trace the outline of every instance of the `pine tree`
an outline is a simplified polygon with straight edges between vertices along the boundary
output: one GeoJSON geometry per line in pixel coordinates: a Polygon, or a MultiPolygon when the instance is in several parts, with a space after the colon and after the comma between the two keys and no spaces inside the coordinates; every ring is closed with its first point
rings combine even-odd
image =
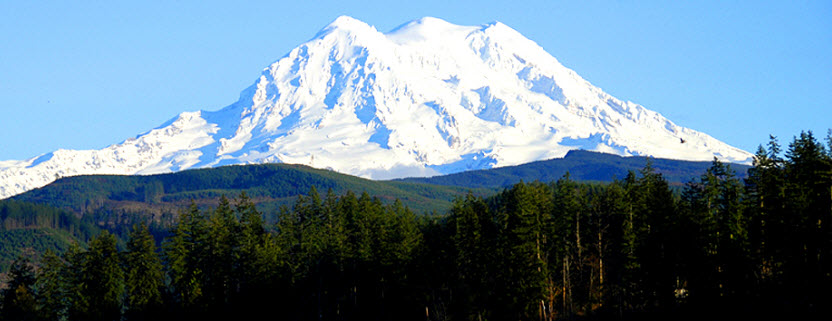
{"type": "Polygon", "coordinates": [[[89,303],[88,308],[85,312],[84,319],[93,320],[115,320],[120,318],[122,299],[124,292],[124,273],[120,265],[119,253],[117,249],[115,236],[105,230],[89,242],[89,250],[84,261],[82,273],[82,290],[89,303]]]}
{"type": "Polygon", "coordinates": [[[209,254],[204,268],[206,279],[205,291],[208,301],[220,305],[227,305],[237,289],[239,268],[237,266],[238,260],[239,238],[241,229],[232,209],[229,201],[226,197],[222,196],[216,209],[210,219],[208,229],[208,250],[209,254]]]}
{"type": "Polygon", "coordinates": [[[787,209],[789,226],[793,227],[789,235],[792,241],[789,249],[798,255],[791,258],[785,272],[793,285],[797,286],[798,295],[806,298],[806,305],[814,305],[813,300],[823,295],[832,280],[830,265],[832,260],[829,237],[832,233],[832,181],[829,176],[832,169],[832,163],[823,145],[819,143],[810,132],[803,132],[790,144],[786,154],[784,173],[786,177],[785,192],[788,204],[787,209]]]}
{"type": "Polygon", "coordinates": [[[683,207],[685,215],[680,220],[684,226],[679,232],[684,238],[679,242],[682,247],[678,252],[685,270],[682,280],[689,281],[691,297],[694,303],[704,307],[727,303],[726,298],[735,299],[739,293],[748,290],[751,270],[749,263],[747,250],[748,222],[743,212],[741,196],[742,189],[740,183],[730,168],[715,158],[711,167],[696,181],[688,184],[684,193],[683,207]]]}
{"type": "Polygon", "coordinates": [[[172,235],[163,245],[166,271],[170,279],[170,283],[177,305],[182,308],[198,308],[203,307],[205,300],[204,296],[205,286],[205,275],[204,271],[209,253],[208,246],[208,228],[204,216],[193,201],[188,210],[180,213],[178,222],[172,229],[172,235]]]}
{"type": "Polygon", "coordinates": [[[506,251],[505,255],[504,286],[502,290],[506,300],[508,309],[503,313],[505,317],[516,319],[544,319],[544,311],[546,307],[546,299],[547,278],[549,271],[548,261],[546,256],[548,219],[552,216],[552,198],[549,188],[540,183],[526,184],[521,182],[503,194],[503,206],[505,214],[500,220],[501,228],[500,247],[506,251]]]}
{"type": "Polygon", "coordinates": [[[263,247],[267,240],[267,236],[262,216],[246,193],[242,192],[237,201],[236,207],[236,211],[240,218],[240,228],[241,232],[239,248],[239,269],[240,283],[242,288],[257,287],[257,281],[265,281],[259,274],[269,268],[259,266],[258,262],[259,248],[263,247]]]}
{"type": "Polygon", "coordinates": [[[570,177],[569,172],[555,183],[554,210],[554,221],[550,234],[552,238],[556,243],[552,257],[553,267],[557,267],[558,272],[553,271],[554,279],[560,281],[560,313],[569,316],[581,310],[584,296],[580,294],[583,289],[583,274],[582,267],[584,255],[584,245],[582,241],[583,232],[581,226],[584,214],[583,201],[583,194],[579,187],[570,177]]]}
{"type": "Polygon", "coordinates": [[[630,309],[641,310],[649,306],[663,308],[672,307],[674,299],[673,295],[676,282],[675,269],[675,239],[677,235],[674,224],[677,220],[676,202],[666,180],[652,166],[652,161],[648,161],[640,173],[641,177],[636,179],[629,175],[626,183],[631,204],[628,213],[633,217],[628,219],[625,242],[632,242],[627,245],[636,261],[630,261],[628,274],[630,309]]]}
{"type": "Polygon", "coordinates": [[[83,320],[87,317],[91,299],[86,291],[85,276],[85,269],[87,253],[76,243],[72,243],[68,249],[64,252],[63,259],[66,264],[64,271],[64,277],[65,281],[63,287],[66,294],[67,316],[69,320],[83,320]]]}
{"type": "Polygon", "coordinates": [[[66,263],[52,251],[47,249],[42,257],[40,268],[37,274],[36,283],[38,305],[40,312],[40,318],[46,320],[56,320],[60,319],[66,315],[68,300],[66,290],[66,263]]]}
{"type": "Polygon", "coordinates": [[[20,256],[12,262],[9,272],[9,282],[6,288],[0,291],[0,297],[2,297],[2,305],[0,305],[0,320],[36,320],[37,316],[37,304],[35,296],[35,279],[34,264],[26,254],[20,256]]]}
{"type": "Polygon", "coordinates": [[[597,235],[595,248],[598,256],[598,280],[597,287],[593,295],[598,300],[597,305],[608,312],[617,313],[621,316],[624,299],[624,284],[625,268],[628,254],[625,248],[624,236],[626,223],[628,218],[627,205],[625,198],[625,190],[620,181],[615,181],[605,187],[594,203],[596,221],[593,234],[597,235]]]}
{"type": "Polygon", "coordinates": [[[126,307],[129,318],[139,320],[153,318],[153,312],[161,307],[162,301],[162,293],[164,285],[162,265],[161,260],[157,254],[155,241],[146,224],[143,222],[138,225],[134,225],[127,244],[127,251],[124,255],[124,263],[126,271],[126,307]]]}
{"type": "Polygon", "coordinates": [[[493,263],[492,256],[495,245],[491,243],[496,237],[490,209],[483,199],[475,197],[469,193],[464,199],[457,199],[450,211],[448,223],[454,233],[452,239],[454,244],[457,276],[458,281],[459,297],[463,298],[459,312],[471,319],[490,319],[490,298],[496,294],[493,288],[489,271],[493,263]]]}

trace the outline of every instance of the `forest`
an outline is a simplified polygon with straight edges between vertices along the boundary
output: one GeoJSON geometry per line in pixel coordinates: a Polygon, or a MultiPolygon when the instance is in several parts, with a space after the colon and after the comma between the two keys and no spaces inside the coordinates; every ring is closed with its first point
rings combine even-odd
{"type": "Polygon", "coordinates": [[[124,243],[105,228],[85,244],[72,243],[63,253],[22,254],[12,262],[7,287],[0,292],[0,320],[165,320],[211,318],[298,320],[620,320],[667,319],[712,320],[761,317],[790,319],[829,317],[832,279],[832,138],[822,143],[809,132],[803,132],[784,149],[775,138],[759,149],[744,180],[728,165],[715,160],[707,171],[681,188],[673,188],[650,164],[611,183],[581,183],[566,175],[553,182],[521,182],[490,197],[472,196],[458,197],[444,214],[418,215],[398,201],[387,203],[365,192],[321,193],[313,186],[291,206],[280,206],[275,224],[264,222],[264,215],[244,192],[231,199],[224,197],[209,211],[192,203],[158,234],[148,226],[159,223],[142,221],[131,226],[124,243]]]}

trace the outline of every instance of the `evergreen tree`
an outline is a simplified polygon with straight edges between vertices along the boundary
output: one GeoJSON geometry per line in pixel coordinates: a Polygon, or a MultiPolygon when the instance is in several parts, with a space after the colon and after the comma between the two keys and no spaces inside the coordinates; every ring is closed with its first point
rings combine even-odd
{"type": "Polygon", "coordinates": [[[12,262],[9,272],[9,282],[6,288],[0,291],[0,297],[2,297],[2,305],[0,305],[0,320],[36,320],[37,316],[37,304],[35,296],[35,278],[34,265],[30,258],[25,254],[20,256],[12,262]]]}
{"type": "Polygon", "coordinates": [[[688,184],[684,194],[683,208],[686,214],[680,221],[687,222],[680,231],[684,239],[678,240],[682,247],[678,254],[682,259],[682,265],[687,269],[681,278],[686,284],[689,279],[689,290],[695,303],[702,306],[712,306],[719,302],[726,303],[727,298],[735,299],[739,292],[745,291],[749,288],[750,272],[747,249],[747,222],[741,206],[741,184],[729,167],[715,159],[709,169],[695,182],[688,184]]]}
{"type": "Polygon", "coordinates": [[[251,199],[243,191],[237,200],[236,211],[240,218],[240,228],[241,234],[240,239],[238,259],[240,283],[242,288],[256,288],[259,281],[264,281],[260,275],[269,267],[259,265],[258,260],[260,249],[264,246],[267,241],[267,235],[262,215],[256,208],[251,199]]]}
{"type": "Polygon", "coordinates": [[[583,232],[581,226],[584,216],[583,199],[583,193],[579,186],[571,179],[568,172],[564,177],[558,180],[554,186],[555,191],[554,204],[555,208],[552,227],[550,234],[554,242],[556,241],[552,257],[553,267],[560,271],[553,273],[553,279],[559,281],[561,290],[560,301],[560,312],[568,317],[581,310],[585,298],[581,293],[583,289],[583,274],[582,267],[584,256],[584,245],[582,241],[583,232]]]}
{"type": "Polygon", "coordinates": [[[64,252],[63,258],[66,265],[64,270],[64,276],[65,280],[63,287],[66,294],[67,316],[69,320],[84,320],[88,314],[91,299],[86,289],[85,278],[85,271],[87,258],[87,253],[76,243],[72,243],[70,247],[64,252]]]}
{"type": "Polygon", "coordinates": [[[66,315],[68,300],[66,290],[66,265],[64,261],[53,252],[48,249],[42,256],[40,267],[36,279],[37,299],[40,312],[39,315],[41,319],[48,320],[56,320],[60,319],[66,315]]]}
{"type": "Polygon", "coordinates": [[[527,319],[537,318],[542,319],[547,308],[545,291],[549,269],[545,250],[547,246],[547,225],[552,212],[552,199],[549,188],[540,183],[526,184],[521,182],[503,194],[502,207],[503,214],[499,221],[500,227],[499,246],[504,252],[504,262],[501,293],[507,309],[499,313],[498,318],[527,319]]]}
{"type": "Polygon", "coordinates": [[[675,200],[667,182],[652,166],[652,161],[648,162],[641,172],[641,176],[630,188],[633,205],[633,231],[635,235],[635,255],[639,263],[635,271],[637,280],[641,282],[639,286],[644,292],[636,290],[633,297],[635,308],[640,310],[649,306],[664,309],[671,307],[674,303],[674,287],[676,283],[675,268],[675,254],[678,234],[676,232],[674,222],[678,221],[675,200]]]}
{"type": "Polygon", "coordinates": [[[625,199],[625,190],[620,181],[615,181],[607,186],[595,200],[593,208],[595,213],[594,233],[596,242],[595,248],[598,258],[597,273],[598,277],[597,290],[593,291],[593,298],[597,299],[596,305],[607,310],[603,311],[621,316],[624,306],[624,282],[629,251],[625,248],[626,243],[624,239],[625,225],[629,217],[627,211],[628,205],[625,199]]]}
{"type": "Polygon", "coordinates": [[[81,279],[83,297],[88,298],[89,304],[87,310],[83,312],[83,319],[90,320],[116,320],[120,318],[122,299],[124,292],[124,273],[120,265],[119,253],[116,246],[116,237],[105,230],[90,241],[89,248],[84,261],[81,279]]]}
{"type": "Polygon", "coordinates": [[[125,305],[129,319],[141,320],[154,318],[153,313],[162,306],[162,293],[164,286],[162,263],[156,252],[156,243],[146,224],[143,222],[138,225],[134,225],[127,244],[127,251],[124,255],[124,262],[126,273],[126,298],[125,305]]]}
{"type": "Polygon", "coordinates": [[[831,174],[832,170],[832,163],[823,145],[819,143],[810,132],[803,132],[790,144],[786,154],[784,173],[786,177],[785,192],[788,206],[786,207],[788,226],[794,227],[788,235],[793,240],[788,248],[798,256],[790,258],[786,266],[787,282],[797,287],[798,296],[804,298],[800,305],[814,305],[813,300],[824,293],[832,280],[831,251],[829,237],[832,233],[832,183],[831,174]]]}
{"type": "Polygon", "coordinates": [[[456,266],[459,295],[463,299],[460,305],[460,313],[471,319],[490,319],[491,298],[498,294],[493,290],[491,267],[494,262],[493,252],[496,245],[491,243],[495,238],[496,227],[493,223],[491,211],[483,199],[475,197],[469,193],[465,198],[456,200],[449,214],[448,223],[454,233],[452,237],[456,256],[456,266]]]}
{"type": "Polygon", "coordinates": [[[209,220],[208,233],[208,255],[204,270],[206,279],[205,288],[206,299],[215,304],[227,305],[237,289],[239,268],[237,268],[240,230],[240,226],[231,207],[230,202],[226,197],[222,196],[217,207],[209,220]]]}
{"type": "Polygon", "coordinates": [[[170,280],[170,286],[176,302],[179,307],[190,308],[198,308],[203,307],[205,300],[204,296],[205,286],[205,267],[209,253],[208,246],[208,228],[206,219],[193,201],[188,210],[180,213],[178,222],[172,229],[171,236],[164,244],[164,255],[166,271],[170,280]]]}

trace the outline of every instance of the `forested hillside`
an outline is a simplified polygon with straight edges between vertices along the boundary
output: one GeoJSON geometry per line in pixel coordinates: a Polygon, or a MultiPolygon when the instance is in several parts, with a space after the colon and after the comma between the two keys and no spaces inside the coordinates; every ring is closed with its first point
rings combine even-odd
{"type": "MultiPolygon", "coordinates": [[[[296,198],[314,186],[323,191],[330,189],[340,195],[349,190],[359,192],[365,191],[388,202],[398,199],[404,204],[418,212],[444,211],[455,197],[461,196],[471,189],[445,186],[437,186],[415,183],[375,181],[301,165],[283,164],[262,164],[229,166],[209,169],[199,169],[167,174],[140,176],[99,175],[81,176],[63,178],[47,186],[16,196],[11,199],[49,205],[72,211],[79,214],[104,210],[108,212],[142,212],[160,215],[164,213],[175,213],[179,208],[187,207],[193,199],[202,207],[214,206],[222,195],[233,196],[245,191],[257,205],[271,213],[276,211],[279,205],[290,205],[296,198]]],[[[474,194],[483,195],[493,193],[490,189],[473,189],[474,194]]]]}
{"type": "MultiPolygon", "coordinates": [[[[656,172],[661,174],[672,186],[681,186],[705,172],[711,164],[707,162],[686,161],[636,156],[624,157],[616,155],[582,150],[572,150],[563,158],[538,161],[525,164],[483,170],[469,171],[453,174],[424,178],[406,178],[399,181],[474,188],[504,188],[509,187],[521,181],[529,182],[536,180],[546,182],[557,180],[568,172],[574,180],[583,181],[611,182],[617,179],[620,180],[627,176],[629,171],[637,171],[644,167],[648,160],[652,162],[652,166],[656,172]]],[[[747,165],[731,164],[740,178],[746,177],[747,165]]]]}
{"type": "Polygon", "coordinates": [[[264,223],[263,214],[245,193],[231,201],[222,196],[211,210],[193,204],[183,208],[159,246],[145,223],[134,224],[123,248],[109,231],[95,235],[87,247],[73,246],[63,253],[19,257],[12,265],[9,286],[2,291],[1,320],[68,318],[72,320],[140,320],[271,317],[292,320],[461,320],[652,319],[796,319],[829,317],[832,279],[832,146],[831,138],[824,147],[811,133],[802,133],[783,151],[775,139],[760,149],[746,179],[739,179],[732,168],[715,160],[703,174],[686,184],[681,194],[673,192],[667,180],[650,164],[609,184],[583,184],[566,175],[553,182],[518,183],[489,198],[470,195],[456,199],[444,215],[419,216],[398,201],[386,202],[368,193],[320,193],[314,186],[291,206],[278,208],[276,224],[264,223]]]}
{"type": "Polygon", "coordinates": [[[10,200],[0,202],[0,271],[6,271],[12,261],[26,251],[32,251],[36,253],[42,253],[48,249],[64,252],[73,243],[85,244],[86,240],[97,234],[101,230],[90,220],[81,220],[70,212],[43,205],[10,200]]]}

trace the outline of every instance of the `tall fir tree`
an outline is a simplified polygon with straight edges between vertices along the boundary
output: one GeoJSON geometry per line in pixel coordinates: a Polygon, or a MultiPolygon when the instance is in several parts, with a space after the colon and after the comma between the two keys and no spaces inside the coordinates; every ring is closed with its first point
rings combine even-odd
{"type": "Polygon", "coordinates": [[[167,275],[170,279],[170,285],[174,300],[179,308],[198,309],[205,306],[205,274],[204,270],[210,253],[208,246],[208,227],[205,217],[193,201],[188,210],[180,212],[178,221],[172,230],[171,235],[164,243],[164,261],[167,275]]]}
{"type": "Polygon", "coordinates": [[[134,225],[129,237],[124,255],[126,294],[125,306],[128,318],[134,320],[148,320],[158,316],[156,313],[160,310],[162,303],[162,295],[164,288],[164,274],[161,260],[156,251],[156,243],[146,224],[144,222],[134,225]]]}
{"type": "Polygon", "coordinates": [[[205,288],[208,301],[221,307],[228,304],[236,293],[239,277],[238,259],[241,228],[228,199],[223,195],[209,221],[208,228],[208,256],[204,269],[206,280],[205,288]]]}
{"type": "Polygon", "coordinates": [[[41,260],[40,268],[37,274],[36,286],[40,318],[46,320],[58,320],[66,316],[68,300],[66,289],[66,263],[57,255],[52,251],[48,249],[44,253],[41,260]]]}
{"type": "Polygon", "coordinates": [[[120,318],[122,301],[124,290],[124,273],[121,267],[119,253],[117,249],[117,241],[114,235],[105,230],[89,242],[89,249],[84,260],[81,280],[82,290],[89,303],[87,309],[83,314],[83,319],[90,320],[116,320],[120,318]]]}
{"type": "Polygon", "coordinates": [[[6,287],[0,293],[2,300],[0,303],[0,320],[6,321],[29,320],[36,320],[38,316],[37,305],[35,294],[35,266],[28,254],[23,254],[13,261],[9,270],[9,282],[6,287]]]}

